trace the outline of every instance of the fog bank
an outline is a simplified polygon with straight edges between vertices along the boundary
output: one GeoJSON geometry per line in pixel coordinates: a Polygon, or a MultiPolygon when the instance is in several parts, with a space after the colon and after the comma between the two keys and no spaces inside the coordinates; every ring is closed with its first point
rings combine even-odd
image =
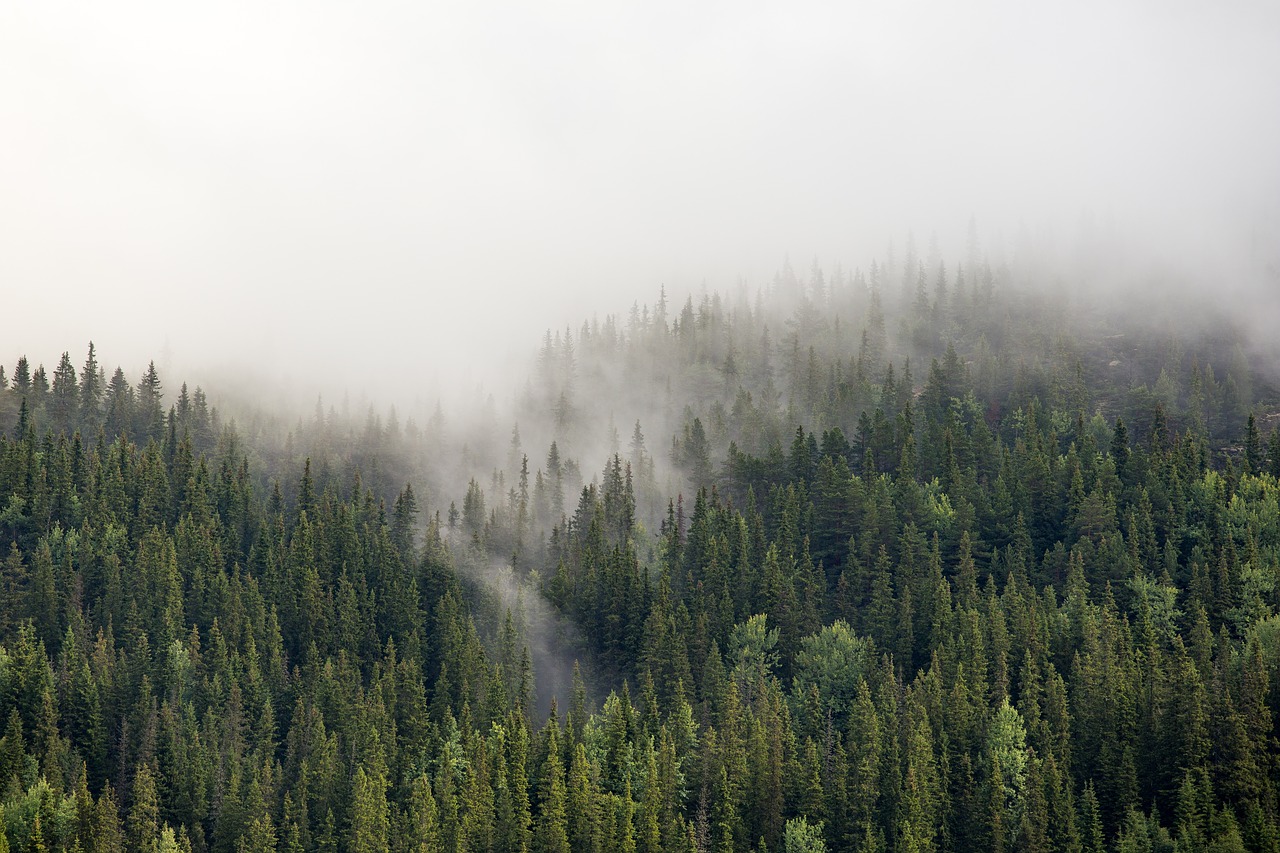
{"type": "Polygon", "coordinates": [[[274,376],[311,403],[312,391],[405,400],[502,386],[511,357],[529,352],[543,329],[626,308],[664,284],[675,298],[702,287],[765,286],[781,262],[862,265],[912,230],[922,253],[935,235],[944,256],[961,257],[974,221],[986,248],[1014,253],[1029,241],[1059,245],[1079,276],[1107,288],[1134,282],[1254,296],[1275,292],[1280,213],[1280,8],[1264,2],[1079,4],[1052,10],[1008,2],[920,3],[873,10],[829,4],[560,4],[517,10],[493,4],[229,4],[196,8],[138,0],[105,6],[74,1],[0,7],[0,269],[5,298],[1,361],[25,351],[46,362],[90,340],[127,366],[168,352],[181,373],[274,376]]]}

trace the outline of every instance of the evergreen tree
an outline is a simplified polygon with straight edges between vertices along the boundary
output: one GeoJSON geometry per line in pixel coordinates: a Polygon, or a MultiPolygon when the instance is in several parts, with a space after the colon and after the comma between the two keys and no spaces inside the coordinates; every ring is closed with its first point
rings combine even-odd
{"type": "Polygon", "coordinates": [[[783,839],[783,850],[787,853],[825,853],[827,848],[823,836],[823,827],[821,822],[811,826],[803,816],[787,821],[783,839]]]}
{"type": "Polygon", "coordinates": [[[126,836],[129,850],[141,853],[154,853],[158,848],[160,827],[159,822],[159,806],[157,790],[153,774],[149,766],[143,763],[138,769],[134,777],[131,794],[132,802],[129,812],[126,836]]]}
{"type": "Polygon", "coordinates": [[[78,387],[75,369],[70,359],[69,353],[64,351],[54,373],[50,398],[48,405],[50,414],[54,424],[57,428],[68,433],[72,431],[75,424],[78,405],[78,387]]]}
{"type": "Polygon", "coordinates": [[[13,389],[18,393],[24,396],[31,392],[31,377],[29,363],[26,356],[22,354],[17,361],[13,373],[13,389]]]}
{"type": "Polygon", "coordinates": [[[542,786],[540,793],[540,809],[534,825],[533,836],[533,849],[539,853],[568,853],[571,849],[569,842],[567,808],[568,796],[566,788],[566,781],[557,734],[558,727],[553,720],[548,726],[547,757],[541,770],[542,786]]]}
{"type": "Polygon", "coordinates": [[[162,385],[153,360],[139,381],[136,392],[136,407],[134,415],[134,430],[141,440],[152,439],[159,440],[163,434],[164,418],[162,403],[162,385]]]}
{"type": "Polygon", "coordinates": [[[1256,423],[1254,413],[1250,411],[1247,421],[1244,442],[1244,462],[1245,472],[1249,474],[1256,474],[1262,471],[1264,458],[1261,438],[1256,423]]]}
{"type": "Polygon", "coordinates": [[[386,784],[381,773],[375,770],[372,774],[367,772],[364,767],[358,767],[352,785],[350,825],[346,849],[354,853],[389,853],[389,815],[386,797],[386,784]]]}

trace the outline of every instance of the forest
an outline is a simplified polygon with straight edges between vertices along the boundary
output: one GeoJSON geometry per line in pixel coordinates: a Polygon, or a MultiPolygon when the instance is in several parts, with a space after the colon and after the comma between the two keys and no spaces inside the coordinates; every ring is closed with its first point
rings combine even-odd
{"type": "Polygon", "coordinates": [[[909,246],[859,270],[783,267],[768,287],[656,301],[534,337],[522,392],[471,414],[448,412],[401,420],[394,410],[289,412],[209,395],[149,366],[134,379],[96,353],[0,366],[0,853],[214,851],[633,853],[1012,851],[1240,851],[1280,853],[1280,396],[1275,363],[1230,319],[1153,296],[1123,310],[1094,294],[1047,286],[1033,270],[971,254],[956,265],[909,246]]]}

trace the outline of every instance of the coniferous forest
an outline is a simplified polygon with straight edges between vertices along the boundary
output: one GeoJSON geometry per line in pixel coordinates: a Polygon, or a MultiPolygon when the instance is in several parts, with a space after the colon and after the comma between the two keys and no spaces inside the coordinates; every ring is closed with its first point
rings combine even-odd
{"type": "Polygon", "coordinates": [[[1032,272],[971,256],[955,266],[907,253],[858,271],[784,268],[764,290],[666,299],[534,337],[523,390],[470,416],[444,411],[405,420],[388,407],[357,414],[320,404],[304,415],[214,397],[150,366],[131,375],[98,353],[23,356],[0,373],[0,852],[481,851],[676,853],[859,851],[1280,851],[1280,405],[1274,365],[1236,325],[1156,299],[1126,311],[1036,283],[1032,272]]]}

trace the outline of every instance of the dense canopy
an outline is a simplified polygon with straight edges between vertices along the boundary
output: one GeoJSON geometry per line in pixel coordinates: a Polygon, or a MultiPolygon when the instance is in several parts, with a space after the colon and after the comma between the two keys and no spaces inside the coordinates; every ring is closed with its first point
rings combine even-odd
{"type": "Polygon", "coordinates": [[[373,413],[364,422],[323,409],[293,426],[168,384],[152,363],[134,384],[120,368],[109,377],[92,345],[81,369],[64,353],[52,374],[22,357],[0,383],[0,851],[577,851],[1280,850],[1280,443],[1273,375],[1228,324],[1182,328],[1151,312],[1097,314],[1022,286],[1018,272],[971,258],[957,271],[908,251],[905,260],[857,273],[783,270],[766,295],[707,295],[547,334],[509,433],[492,410],[479,431],[373,413]]]}

